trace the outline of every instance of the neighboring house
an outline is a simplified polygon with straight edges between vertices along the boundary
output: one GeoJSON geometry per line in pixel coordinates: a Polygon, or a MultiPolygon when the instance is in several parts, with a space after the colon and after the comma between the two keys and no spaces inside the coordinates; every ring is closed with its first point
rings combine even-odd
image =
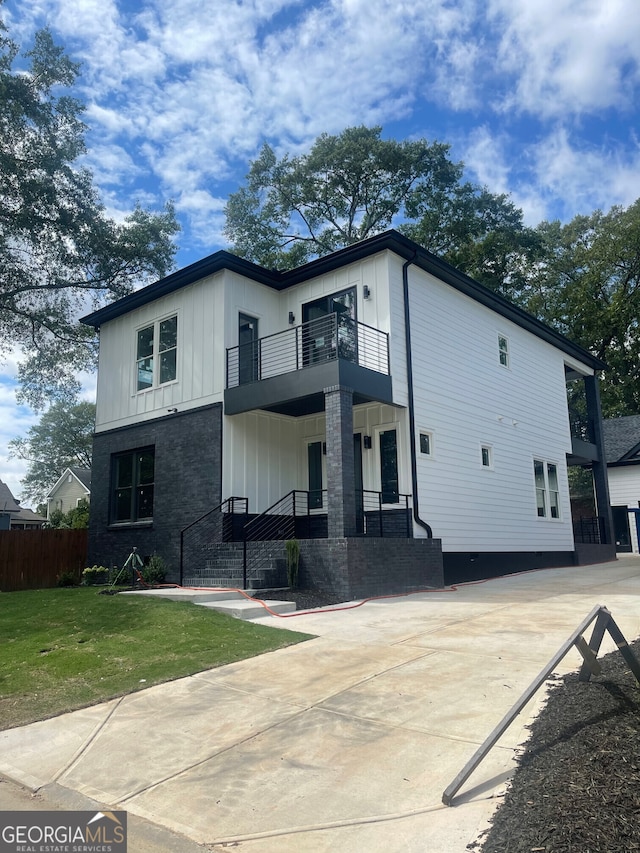
{"type": "Polygon", "coordinates": [[[47,496],[47,518],[51,518],[51,513],[56,510],[66,513],[75,508],[83,501],[90,502],[91,492],[91,470],[78,467],[67,467],[47,496]]]}
{"type": "Polygon", "coordinates": [[[603,424],[610,496],[616,545],[619,552],[639,552],[638,539],[638,530],[640,523],[640,415],[605,420],[603,424]]]}
{"type": "Polygon", "coordinates": [[[432,586],[455,579],[613,556],[596,372],[605,366],[591,354],[393,230],[286,272],[272,272],[222,250],[82,319],[101,331],[90,529],[90,563],[121,563],[134,545],[143,554],[158,553],[186,582],[216,585],[227,575],[238,584],[228,562],[241,548],[220,541],[248,539],[248,582],[262,559],[283,554],[283,547],[258,545],[259,540],[299,539],[302,582],[332,589],[347,598],[432,586]],[[601,546],[584,547],[573,540],[567,464],[593,464],[596,495],[603,514],[601,546]],[[589,442],[571,436],[566,383],[583,383],[590,421],[597,427],[589,442]]]}
{"type": "Polygon", "coordinates": [[[11,530],[17,529],[28,530],[34,530],[41,529],[46,522],[46,518],[28,508],[20,507],[19,512],[11,517],[11,530]]]}
{"type": "Polygon", "coordinates": [[[20,506],[19,502],[15,500],[8,486],[0,480],[0,530],[29,529],[41,529],[46,519],[28,508],[24,508],[20,506]]]}
{"type": "Polygon", "coordinates": [[[9,488],[4,482],[0,480],[0,530],[10,530],[12,520],[20,511],[20,506],[13,496],[9,488]]]}

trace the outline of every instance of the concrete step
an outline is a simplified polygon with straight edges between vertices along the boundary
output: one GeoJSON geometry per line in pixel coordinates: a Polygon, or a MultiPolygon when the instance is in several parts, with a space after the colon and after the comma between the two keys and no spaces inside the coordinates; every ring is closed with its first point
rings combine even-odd
{"type": "Polygon", "coordinates": [[[246,599],[240,600],[195,601],[194,603],[240,619],[249,620],[269,615],[269,610],[276,613],[286,613],[296,611],[296,602],[266,600],[264,603],[268,610],[261,604],[256,601],[246,599]]]}
{"type": "Polygon", "coordinates": [[[138,590],[133,590],[119,593],[125,595],[144,595],[149,597],[164,598],[177,601],[189,601],[193,603],[206,603],[219,601],[246,600],[242,593],[229,589],[213,589],[201,590],[186,588],[186,586],[179,588],[144,589],[138,590]]]}
{"type": "Polygon", "coordinates": [[[221,577],[213,575],[202,577],[201,575],[184,578],[183,585],[186,587],[206,587],[240,589],[243,587],[243,580],[242,575],[230,577],[232,576],[221,577]]]}

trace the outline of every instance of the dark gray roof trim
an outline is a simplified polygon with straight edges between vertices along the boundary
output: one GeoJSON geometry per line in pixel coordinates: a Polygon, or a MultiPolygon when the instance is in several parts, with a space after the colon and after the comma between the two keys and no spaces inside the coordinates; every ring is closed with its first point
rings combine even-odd
{"type": "Polygon", "coordinates": [[[595,370],[605,369],[606,365],[598,358],[505,299],[459,271],[395,230],[390,230],[358,243],[347,247],[286,272],[271,271],[224,251],[220,251],[168,276],[81,319],[83,323],[98,328],[102,323],[112,320],[141,306],[224,269],[233,271],[280,291],[316,276],[322,275],[385,250],[391,251],[441,280],[595,370]]]}

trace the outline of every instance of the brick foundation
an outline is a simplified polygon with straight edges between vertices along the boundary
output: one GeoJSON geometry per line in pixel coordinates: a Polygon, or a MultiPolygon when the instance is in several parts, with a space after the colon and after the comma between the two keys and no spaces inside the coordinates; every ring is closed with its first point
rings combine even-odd
{"type": "Polygon", "coordinates": [[[434,539],[360,538],[354,537],[300,541],[301,556],[299,582],[301,587],[316,588],[336,595],[346,601],[360,598],[409,592],[429,588],[443,588],[443,577],[441,541],[434,539]]]}

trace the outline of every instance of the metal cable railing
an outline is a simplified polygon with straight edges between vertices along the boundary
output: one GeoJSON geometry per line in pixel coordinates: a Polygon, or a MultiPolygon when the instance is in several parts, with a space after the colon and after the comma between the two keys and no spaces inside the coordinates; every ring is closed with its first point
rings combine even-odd
{"type": "Polygon", "coordinates": [[[304,323],[298,326],[228,349],[226,355],[226,387],[231,388],[251,382],[267,379],[340,358],[385,375],[390,374],[388,334],[379,330],[339,314],[333,313],[304,323]]]}

